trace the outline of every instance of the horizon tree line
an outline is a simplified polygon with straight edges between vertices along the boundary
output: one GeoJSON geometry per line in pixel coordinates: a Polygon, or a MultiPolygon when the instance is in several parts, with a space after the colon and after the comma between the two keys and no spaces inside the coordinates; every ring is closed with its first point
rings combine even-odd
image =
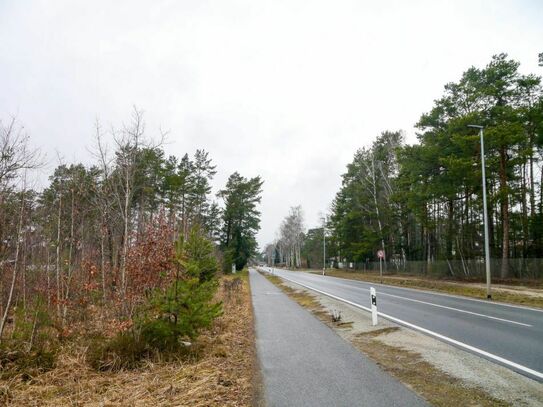
{"type": "MultiPolygon", "coordinates": [[[[483,68],[469,67],[458,81],[445,84],[443,95],[435,101],[430,111],[421,115],[416,125],[418,144],[407,145],[402,131],[385,131],[375,139],[371,145],[357,150],[342,177],[342,185],[331,205],[329,220],[326,225],[329,257],[341,262],[362,264],[375,261],[377,249],[384,250],[386,267],[407,271],[410,264],[417,264],[418,270],[427,273],[441,264],[441,273],[452,276],[473,276],[483,258],[481,156],[479,134],[467,125],[474,124],[484,126],[490,247],[494,273],[501,278],[520,277],[540,278],[543,254],[543,92],[540,76],[519,73],[519,63],[500,53],[483,68]]],[[[323,229],[316,228],[303,235],[303,251],[306,263],[319,263],[317,252],[322,252],[323,229]]]]}

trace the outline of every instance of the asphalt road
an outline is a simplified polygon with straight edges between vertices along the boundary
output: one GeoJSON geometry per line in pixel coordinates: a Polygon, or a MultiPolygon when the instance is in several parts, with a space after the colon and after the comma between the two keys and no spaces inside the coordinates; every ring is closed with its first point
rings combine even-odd
{"type": "Polygon", "coordinates": [[[377,366],[310,313],[285,295],[282,291],[268,281],[260,274],[251,269],[250,279],[256,326],[257,351],[262,370],[262,379],[264,386],[264,396],[267,406],[306,406],[310,407],[329,406],[427,406],[425,402],[402,384],[381,370],[377,366]]]}
{"type": "Polygon", "coordinates": [[[289,280],[361,307],[370,307],[369,287],[374,286],[377,291],[377,305],[380,316],[410,327],[505,366],[543,383],[543,310],[534,309],[423,291],[337,278],[302,272],[296,272],[274,269],[275,274],[289,280]]]}

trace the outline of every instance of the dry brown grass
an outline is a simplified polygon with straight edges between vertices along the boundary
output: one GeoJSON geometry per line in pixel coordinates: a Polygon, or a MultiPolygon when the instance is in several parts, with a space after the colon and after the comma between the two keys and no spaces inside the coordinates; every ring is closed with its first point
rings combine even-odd
{"type": "Polygon", "coordinates": [[[385,328],[381,330],[358,334],[354,340],[353,345],[373,360],[384,370],[398,379],[435,406],[449,406],[453,405],[460,406],[507,406],[508,404],[491,396],[483,390],[475,388],[466,388],[463,382],[445,373],[426,361],[417,353],[398,347],[388,345],[379,340],[379,336],[387,334],[400,328],[385,328]]]}
{"type": "Polygon", "coordinates": [[[313,313],[323,319],[327,319],[331,320],[331,315],[325,311],[325,309],[321,305],[315,298],[315,297],[305,291],[301,290],[296,290],[284,284],[282,279],[277,276],[267,274],[263,274],[267,279],[280,288],[291,298],[299,304],[313,313]]]}
{"type": "MultiPolygon", "coordinates": [[[[357,334],[352,342],[355,347],[374,361],[384,370],[399,380],[433,405],[438,406],[507,406],[508,404],[491,396],[481,389],[465,386],[463,382],[445,373],[426,361],[417,353],[398,347],[388,345],[379,340],[380,336],[397,331],[400,327],[390,327],[357,334]]],[[[352,322],[332,322],[330,315],[318,301],[315,296],[304,290],[296,290],[284,284],[280,278],[275,276],[267,276],[270,281],[282,289],[285,293],[314,314],[325,323],[334,329],[351,329],[352,322]]]]}
{"type": "Polygon", "coordinates": [[[18,376],[0,384],[0,404],[14,406],[248,406],[253,404],[253,374],[255,367],[255,358],[253,318],[248,279],[244,276],[241,290],[228,298],[221,289],[219,295],[224,301],[224,315],[215,321],[213,328],[201,335],[191,358],[170,362],[150,362],[136,370],[113,372],[96,372],[85,363],[84,348],[64,348],[55,369],[24,382],[18,376]]]}
{"type": "MultiPolygon", "coordinates": [[[[408,276],[383,276],[383,283],[396,286],[422,289],[482,299],[486,299],[486,289],[478,286],[478,283],[464,283],[438,280],[424,279],[408,276]]],[[[492,296],[493,301],[509,303],[529,306],[543,308],[543,295],[539,296],[522,294],[521,292],[515,293],[512,288],[503,289],[498,286],[493,287],[492,296]]],[[[350,272],[341,270],[328,270],[327,275],[341,278],[378,283],[380,282],[379,274],[369,273],[350,272]]]]}

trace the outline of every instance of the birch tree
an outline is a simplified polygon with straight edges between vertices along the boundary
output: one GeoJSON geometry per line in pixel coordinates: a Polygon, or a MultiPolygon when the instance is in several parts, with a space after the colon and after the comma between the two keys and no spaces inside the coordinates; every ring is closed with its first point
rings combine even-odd
{"type": "Polygon", "coordinates": [[[304,224],[303,214],[301,206],[290,207],[289,214],[283,221],[280,227],[280,241],[283,247],[283,250],[285,254],[285,260],[288,267],[294,267],[298,268],[301,267],[301,251],[303,240],[303,235],[305,231],[304,224]]]}

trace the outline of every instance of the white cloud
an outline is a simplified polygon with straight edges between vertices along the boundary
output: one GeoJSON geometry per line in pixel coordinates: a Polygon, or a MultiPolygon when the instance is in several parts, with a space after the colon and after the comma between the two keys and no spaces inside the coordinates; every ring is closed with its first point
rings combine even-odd
{"type": "Polygon", "coordinates": [[[309,225],[317,223],[318,213],[327,209],[340,184],[340,176],[356,148],[367,144],[384,129],[406,129],[409,141],[414,141],[413,124],[441,93],[444,83],[457,79],[468,66],[486,64],[493,53],[506,52],[522,63],[521,70],[542,74],[537,62],[543,36],[543,7],[536,1],[422,1],[418,2],[304,1],[97,1],[5,1],[0,4],[0,119],[16,113],[36,143],[44,149],[53,163],[56,149],[68,160],[89,160],[85,147],[91,143],[94,118],[117,125],[128,118],[132,104],[145,109],[148,133],[157,135],[159,126],[170,131],[167,153],[179,155],[201,148],[209,150],[219,169],[215,188],[220,188],[235,169],[247,176],[262,175],[265,180],[262,210],[261,245],[273,238],[279,222],[292,205],[302,204],[309,225]]]}

